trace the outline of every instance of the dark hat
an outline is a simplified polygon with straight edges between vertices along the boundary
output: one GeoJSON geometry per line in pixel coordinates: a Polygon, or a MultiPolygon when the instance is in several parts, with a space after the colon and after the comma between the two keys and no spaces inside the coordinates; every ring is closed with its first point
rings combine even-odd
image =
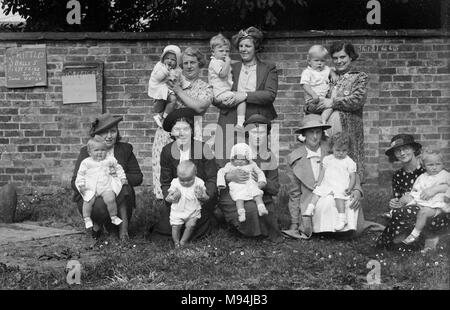
{"type": "Polygon", "coordinates": [[[250,37],[259,42],[263,41],[263,34],[260,30],[255,27],[252,26],[244,30],[240,30],[237,34],[232,37],[232,41],[233,45],[237,47],[240,41],[242,40],[250,37]]]}
{"type": "Polygon", "coordinates": [[[406,145],[411,145],[414,149],[419,150],[422,148],[422,145],[414,141],[414,137],[412,135],[406,134],[399,134],[395,136],[391,139],[391,143],[389,148],[385,151],[385,154],[390,157],[394,155],[395,148],[406,145]]]}
{"type": "Polygon", "coordinates": [[[294,133],[297,134],[301,134],[304,130],[312,128],[322,128],[323,130],[331,128],[331,125],[329,125],[323,122],[321,116],[316,114],[307,114],[309,115],[305,115],[301,122],[300,128],[296,129],[294,133]]]}
{"type": "Polygon", "coordinates": [[[109,113],[104,113],[106,114],[102,114],[95,119],[91,124],[90,135],[93,136],[106,130],[112,127],[117,125],[119,122],[123,120],[123,116],[116,116],[112,115],[109,113]]]}
{"type": "Polygon", "coordinates": [[[271,124],[269,120],[264,116],[260,114],[253,114],[243,123],[244,127],[251,124],[266,124],[267,126],[268,131],[270,131],[271,127],[271,124]]]}
{"type": "Polygon", "coordinates": [[[194,122],[194,116],[196,115],[195,111],[189,108],[181,108],[175,110],[169,114],[168,114],[163,123],[163,129],[168,132],[171,132],[174,125],[175,125],[176,121],[182,118],[189,119],[193,122],[194,122]]]}

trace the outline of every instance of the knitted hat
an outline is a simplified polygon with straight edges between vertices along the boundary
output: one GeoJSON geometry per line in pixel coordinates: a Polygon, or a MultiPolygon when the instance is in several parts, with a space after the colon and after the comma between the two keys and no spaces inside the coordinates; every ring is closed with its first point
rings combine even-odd
{"type": "Polygon", "coordinates": [[[177,62],[177,66],[178,68],[181,64],[181,51],[179,47],[175,45],[169,45],[164,48],[164,49],[160,59],[162,63],[164,58],[164,57],[168,52],[175,54],[177,62]]]}
{"type": "Polygon", "coordinates": [[[238,143],[234,145],[231,150],[230,158],[234,158],[236,155],[240,155],[245,157],[248,161],[251,161],[252,159],[252,152],[250,146],[245,143],[238,143]]]}

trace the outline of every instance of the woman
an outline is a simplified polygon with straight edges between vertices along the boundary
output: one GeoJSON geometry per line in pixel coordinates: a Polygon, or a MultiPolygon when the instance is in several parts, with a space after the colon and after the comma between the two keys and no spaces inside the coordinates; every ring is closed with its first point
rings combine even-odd
{"type": "MultiPolygon", "coordinates": [[[[392,211],[391,219],[380,237],[377,241],[377,246],[383,248],[392,249],[407,250],[418,249],[422,247],[424,239],[420,238],[416,243],[409,246],[402,244],[401,241],[413,230],[416,220],[417,215],[420,209],[417,205],[407,206],[408,200],[408,194],[411,190],[415,181],[426,170],[422,167],[418,156],[421,150],[421,145],[414,141],[413,135],[405,134],[399,134],[392,138],[390,147],[385,153],[388,157],[390,162],[400,161],[402,167],[394,173],[392,180],[393,197],[389,202],[389,206],[392,211]]],[[[444,213],[433,218],[426,228],[429,236],[441,233],[450,226],[450,215],[444,213]]],[[[434,248],[439,238],[430,238],[425,246],[426,250],[434,248]]],[[[434,189],[436,193],[441,192],[445,192],[447,186],[441,186],[434,189]]]]}
{"type": "MultiPolygon", "coordinates": [[[[313,191],[319,174],[320,164],[324,156],[328,155],[329,148],[325,136],[324,132],[331,125],[323,124],[320,115],[311,114],[305,116],[302,121],[301,126],[295,133],[302,134],[305,138],[305,143],[288,155],[287,161],[289,166],[288,175],[291,180],[291,187],[289,190],[289,209],[291,216],[291,225],[288,231],[282,231],[288,235],[297,238],[309,239],[313,233],[328,232],[335,232],[336,223],[338,219],[338,214],[334,199],[332,195],[321,197],[317,203],[313,216],[302,216],[311,200],[313,191]]],[[[342,231],[355,231],[360,232],[370,226],[375,225],[382,226],[375,223],[365,221],[362,210],[360,201],[363,194],[359,178],[357,175],[356,183],[350,197],[350,203],[346,205],[347,225],[342,231]]]]}
{"type": "MultiPolygon", "coordinates": [[[[200,70],[205,64],[204,56],[196,49],[188,47],[182,54],[182,60],[181,64],[183,77],[183,83],[178,82],[168,81],[168,86],[176,94],[178,101],[178,108],[182,106],[190,108],[199,115],[203,115],[211,104],[213,100],[213,92],[211,87],[205,82],[200,79],[200,70]]],[[[156,131],[152,148],[152,165],[153,187],[154,193],[157,199],[163,199],[163,194],[161,190],[160,175],[160,157],[162,148],[169,143],[172,142],[169,133],[158,127],[156,131]]],[[[201,116],[195,118],[194,135],[195,139],[202,141],[201,116]]]]}
{"type": "Polygon", "coordinates": [[[318,104],[309,103],[305,105],[304,110],[306,114],[312,113],[319,114],[325,109],[330,108],[334,110],[327,122],[332,126],[329,132],[330,137],[334,133],[344,131],[352,137],[352,146],[349,151],[349,155],[357,164],[357,171],[362,182],[364,179],[364,157],[363,108],[366,100],[367,92],[368,76],[365,72],[358,71],[353,68],[353,63],[359,56],[351,43],[339,42],[334,42],[330,48],[330,52],[338,77],[338,79],[330,90],[330,94],[331,98],[327,98],[318,104]]]}
{"type": "MultiPolygon", "coordinates": [[[[264,116],[259,114],[255,114],[246,120],[244,124],[248,129],[248,143],[252,151],[255,163],[262,169],[266,176],[267,184],[264,189],[263,201],[269,213],[263,216],[259,216],[256,204],[253,200],[246,201],[244,205],[246,213],[246,222],[239,222],[235,201],[231,199],[228,188],[220,192],[219,202],[219,206],[224,216],[226,222],[240,233],[245,236],[253,237],[260,236],[268,237],[270,241],[277,242],[283,239],[275,216],[275,205],[272,197],[277,195],[280,187],[278,175],[278,161],[274,153],[268,147],[268,137],[271,127],[270,121],[264,116]]],[[[250,176],[256,178],[241,170],[236,170],[225,175],[226,182],[245,183],[250,176]]]]}
{"type": "MultiPolygon", "coordinates": [[[[195,164],[197,172],[197,176],[205,182],[206,190],[209,197],[207,201],[202,203],[201,217],[196,223],[191,239],[196,239],[205,236],[211,232],[212,224],[213,210],[217,199],[216,192],[217,168],[213,153],[207,145],[200,141],[194,139],[194,119],[195,113],[192,109],[186,108],[182,108],[174,111],[169,114],[164,121],[163,127],[171,136],[175,140],[162,148],[160,165],[161,167],[161,189],[164,199],[167,197],[169,188],[172,180],[177,177],[177,166],[181,160],[191,160],[195,164]]],[[[169,221],[170,207],[170,203],[166,202],[166,206],[162,208],[159,220],[153,229],[154,233],[171,236],[172,230],[169,221]]],[[[174,202],[178,202],[181,194],[178,192],[172,195],[174,202]]]]}
{"type": "MultiPolygon", "coordinates": [[[[128,224],[132,214],[133,208],[135,208],[135,192],[133,187],[138,186],[142,183],[143,177],[139,164],[134,154],[132,145],[124,142],[120,142],[121,138],[118,128],[118,123],[124,118],[107,113],[98,116],[92,124],[89,134],[92,136],[99,135],[105,139],[107,145],[108,153],[116,158],[118,162],[123,168],[127,178],[128,184],[124,184],[120,193],[116,198],[118,209],[118,215],[123,221],[119,228],[119,236],[122,241],[126,241],[129,239],[128,234],[128,224]]],[[[96,240],[102,232],[103,225],[107,225],[111,224],[109,214],[106,205],[101,197],[97,197],[94,204],[91,217],[94,223],[93,232],[93,236],[96,240]]],[[[75,185],[75,182],[80,165],[83,160],[89,156],[86,145],[81,149],[75,166],[71,183],[74,193],[73,201],[77,203],[80,213],[82,213],[83,200],[75,185]]]]}
{"type": "Polygon", "coordinates": [[[234,100],[222,103],[213,102],[220,110],[215,140],[215,155],[220,168],[225,165],[231,151],[231,147],[235,144],[235,130],[234,125],[237,121],[237,105],[242,102],[246,101],[246,119],[253,114],[261,114],[270,122],[277,117],[273,103],[277,94],[278,84],[277,70],[274,64],[262,62],[256,54],[261,51],[262,45],[263,33],[253,26],[245,30],[242,30],[231,39],[233,43],[238,49],[242,61],[232,65],[233,82],[232,91],[236,92],[234,100]]]}

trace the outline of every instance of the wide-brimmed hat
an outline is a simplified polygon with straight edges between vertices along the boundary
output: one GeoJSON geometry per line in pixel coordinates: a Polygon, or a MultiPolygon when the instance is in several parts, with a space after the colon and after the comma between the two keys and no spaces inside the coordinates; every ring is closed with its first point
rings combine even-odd
{"type": "Polygon", "coordinates": [[[171,132],[174,125],[175,125],[176,121],[180,119],[181,118],[190,119],[193,124],[194,120],[194,116],[196,115],[195,111],[189,108],[181,108],[175,110],[167,115],[167,116],[164,120],[163,125],[163,129],[168,132],[171,132]]]}
{"type": "Polygon", "coordinates": [[[253,114],[245,121],[243,125],[246,126],[252,124],[263,124],[267,125],[267,130],[270,131],[271,127],[271,123],[264,115],[258,114],[253,114]]]}
{"type": "Polygon", "coordinates": [[[264,35],[263,34],[260,30],[255,27],[252,26],[244,30],[240,30],[237,34],[232,37],[232,42],[235,47],[238,47],[240,41],[249,37],[260,43],[263,39],[264,35]]]}
{"type": "Polygon", "coordinates": [[[177,62],[177,66],[178,68],[181,64],[181,50],[178,46],[174,45],[169,45],[164,48],[164,49],[160,59],[161,61],[162,62],[165,55],[170,52],[171,53],[175,54],[177,62]]]}
{"type": "Polygon", "coordinates": [[[394,136],[391,140],[390,146],[385,152],[385,154],[389,157],[393,156],[394,154],[395,149],[401,146],[410,145],[416,150],[420,150],[423,146],[421,144],[415,141],[413,136],[408,134],[399,134],[394,136]]]}
{"type": "Polygon", "coordinates": [[[304,130],[312,128],[322,128],[323,130],[331,128],[331,125],[327,124],[323,122],[321,116],[316,114],[307,114],[309,115],[305,115],[301,122],[300,129],[299,127],[296,131],[295,129],[295,134],[301,134],[304,130]]]}
{"type": "Polygon", "coordinates": [[[106,130],[114,126],[116,126],[119,122],[123,120],[123,116],[116,116],[112,115],[109,113],[104,113],[106,114],[102,114],[95,119],[91,124],[90,135],[93,136],[106,130]]]}

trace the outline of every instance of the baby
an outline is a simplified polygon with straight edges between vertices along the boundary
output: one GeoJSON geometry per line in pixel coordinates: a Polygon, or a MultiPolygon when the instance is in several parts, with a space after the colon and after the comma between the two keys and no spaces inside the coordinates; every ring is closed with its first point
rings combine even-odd
{"type": "Polygon", "coordinates": [[[106,204],[111,220],[114,225],[119,225],[122,221],[117,215],[117,211],[116,196],[120,193],[123,184],[128,184],[127,179],[124,171],[122,167],[113,156],[107,156],[107,146],[105,140],[100,136],[97,135],[88,141],[87,146],[87,150],[90,156],[82,161],[79,168],[76,179],[75,184],[84,200],[82,210],[84,220],[86,229],[93,228],[93,223],[91,219],[92,207],[95,201],[96,197],[101,196],[106,204]]]}
{"type": "Polygon", "coordinates": [[[230,172],[236,169],[240,169],[248,172],[250,176],[248,180],[244,183],[228,182],[229,190],[231,198],[236,202],[238,217],[239,222],[244,222],[246,218],[244,206],[244,201],[253,200],[256,202],[258,213],[261,216],[268,214],[268,212],[263,201],[263,193],[262,189],[266,186],[267,182],[264,173],[256,164],[252,159],[251,150],[247,144],[243,143],[238,143],[232,147],[231,151],[230,162],[226,164],[223,168],[219,169],[217,177],[217,185],[219,189],[224,189],[226,186],[225,175],[230,172]],[[252,177],[253,173],[257,173],[257,182],[252,177]]]}
{"type": "Polygon", "coordinates": [[[181,62],[181,52],[179,47],[175,45],[167,45],[164,49],[160,59],[156,64],[152,71],[149,81],[148,92],[149,97],[154,98],[153,112],[157,113],[153,118],[158,126],[161,127],[166,116],[175,109],[177,100],[175,94],[168,87],[166,83],[167,80],[177,81],[181,81],[181,70],[179,66],[181,62]]]}
{"type": "MultiPolygon", "coordinates": [[[[231,60],[229,56],[230,50],[230,41],[221,34],[219,34],[211,38],[210,42],[210,46],[212,53],[212,55],[208,70],[208,83],[213,86],[214,99],[218,102],[222,103],[235,97],[235,94],[231,91],[233,82],[232,80],[231,65],[231,60]]],[[[245,101],[237,105],[237,121],[236,128],[241,129],[242,130],[245,119],[246,107],[245,101]]]]}
{"type": "Polygon", "coordinates": [[[172,236],[175,246],[178,247],[185,245],[188,241],[194,229],[196,222],[201,216],[201,201],[205,201],[209,199],[209,196],[207,195],[204,181],[196,176],[196,165],[191,161],[187,160],[185,161],[181,161],[177,167],[177,177],[172,180],[166,199],[167,202],[171,203],[170,219],[170,223],[172,227],[172,236]],[[177,192],[181,195],[178,202],[174,202],[174,197],[177,192]],[[185,229],[180,241],[181,229],[184,223],[185,229]]]}
{"type": "Polygon", "coordinates": [[[402,241],[405,244],[409,244],[415,242],[420,235],[428,220],[444,212],[446,213],[450,213],[450,205],[446,201],[450,195],[449,191],[450,179],[450,173],[443,168],[443,158],[441,152],[438,150],[427,148],[423,154],[423,162],[426,172],[419,176],[414,183],[413,188],[409,196],[410,201],[406,206],[415,205],[420,206],[420,210],[417,215],[415,227],[409,236],[402,241]]]}
{"type": "Polygon", "coordinates": [[[336,231],[342,230],[347,224],[347,219],[345,211],[345,200],[348,200],[351,193],[355,185],[356,179],[356,163],[347,155],[351,141],[349,136],[346,133],[340,132],[331,137],[330,147],[334,153],[324,157],[321,169],[318,178],[317,185],[313,192],[312,199],[307,208],[303,216],[312,216],[317,202],[320,197],[324,197],[330,194],[334,195],[336,207],[338,211],[338,221],[335,227],[336,231]]]}
{"type": "MultiPolygon", "coordinates": [[[[333,69],[325,65],[328,54],[326,48],[320,45],[314,45],[309,49],[307,59],[308,67],[302,72],[300,84],[301,84],[304,90],[306,104],[310,103],[317,104],[327,96],[330,88],[330,81],[337,81],[337,76],[333,70],[333,69]]],[[[322,122],[326,123],[333,111],[330,107],[321,112],[322,122]]],[[[298,139],[303,142],[305,137],[301,136],[298,139]]]]}

